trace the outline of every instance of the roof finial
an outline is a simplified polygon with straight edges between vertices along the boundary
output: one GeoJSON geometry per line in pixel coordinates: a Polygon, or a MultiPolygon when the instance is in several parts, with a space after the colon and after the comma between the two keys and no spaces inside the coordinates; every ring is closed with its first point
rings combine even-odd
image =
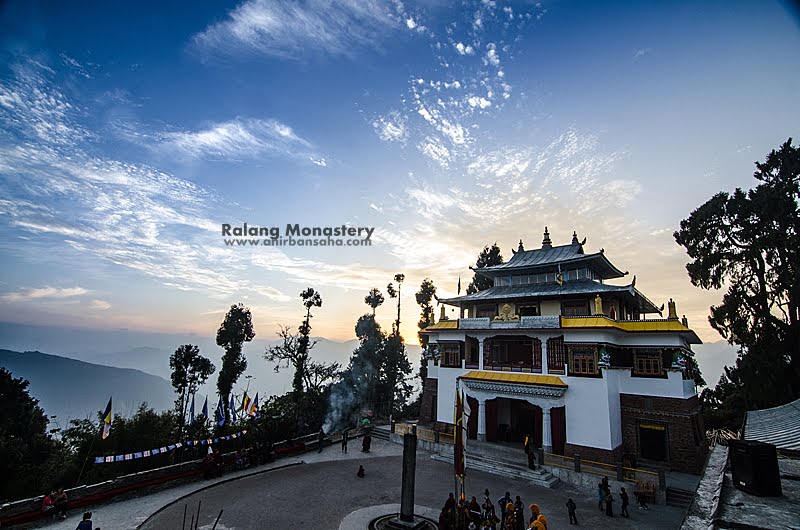
{"type": "Polygon", "coordinates": [[[579,244],[579,242],[576,231],[574,231],[573,234],[571,244],[575,245],[578,244],[579,244]]]}
{"type": "Polygon", "coordinates": [[[552,242],[547,227],[545,227],[544,235],[542,243],[542,249],[548,249],[552,248],[552,242]]]}
{"type": "Polygon", "coordinates": [[[524,248],[522,239],[520,239],[518,247],[517,252],[521,252],[524,251],[524,248]]]}

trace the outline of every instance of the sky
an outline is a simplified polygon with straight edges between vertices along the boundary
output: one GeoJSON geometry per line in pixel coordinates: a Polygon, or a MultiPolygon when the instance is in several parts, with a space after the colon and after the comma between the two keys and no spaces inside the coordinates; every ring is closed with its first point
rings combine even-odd
{"type": "MultiPolygon", "coordinates": [[[[538,248],[546,225],[555,244],[567,244],[575,230],[591,253],[603,248],[612,263],[638,277],[636,286],[658,305],[672,297],[703,341],[720,340],[707,323],[708,310],[722,295],[692,287],[684,268],[688,258],[672,237],[681,220],[717,192],[753,187],[754,162],[800,131],[800,27],[796,10],[781,2],[577,2],[322,1],[166,2],[156,8],[140,2],[68,3],[11,0],[0,7],[0,321],[93,329],[213,335],[231,303],[250,306],[258,336],[271,339],[279,324],[298,325],[304,313],[298,293],[310,286],[321,292],[323,306],[315,311],[313,334],[336,340],[351,339],[369,288],[382,288],[402,272],[402,333],[414,343],[419,310],[413,295],[424,278],[431,277],[441,297],[455,296],[459,277],[465,287],[480,248],[497,241],[506,260],[521,238],[528,248],[538,248]],[[242,224],[375,227],[371,247],[225,247],[220,225],[242,224]]],[[[394,317],[394,300],[387,300],[377,315],[387,328],[394,317]]]]}

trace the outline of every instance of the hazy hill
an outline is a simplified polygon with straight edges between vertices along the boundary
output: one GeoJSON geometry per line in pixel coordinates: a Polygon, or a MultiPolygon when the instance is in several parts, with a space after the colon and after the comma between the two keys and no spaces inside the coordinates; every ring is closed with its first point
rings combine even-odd
{"type": "Polygon", "coordinates": [[[22,377],[30,381],[29,391],[48,415],[56,415],[60,427],[65,427],[69,419],[94,418],[97,412],[105,408],[108,398],[113,395],[114,412],[129,417],[144,400],[156,410],[164,410],[173,407],[175,395],[169,381],[135,369],[109,367],[36,351],[23,353],[7,350],[0,350],[0,365],[10,371],[14,377],[22,377]]]}

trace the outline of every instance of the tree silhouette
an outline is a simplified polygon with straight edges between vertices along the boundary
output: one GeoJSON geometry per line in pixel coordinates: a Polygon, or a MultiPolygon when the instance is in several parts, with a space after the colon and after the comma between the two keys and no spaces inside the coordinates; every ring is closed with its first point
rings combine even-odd
{"type": "Polygon", "coordinates": [[[187,344],[177,348],[170,358],[171,382],[173,387],[179,395],[176,405],[176,411],[179,415],[179,422],[178,439],[182,436],[189,399],[208,378],[215,371],[215,367],[208,358],[203,357],[200,353],[198,346],[187,344]]]}
{"type": "Polygon", "coordinates": [[[403,273],[399,273],[394,276],[394,279],[397,284],[397,288],[395,291],[394,285],[390,282],[387,286],[387,292],[391,298],[397,298],[397,316],[396,320],[394,324],[394,332],[399,333],[400,324],[401,304],[401,285],[405,277],[403,273]]]}
{"type": "Polygon", "coordinates": [[[374,316],[376,312],[376,308],[382,304],[385,300],[383,295],[378,288],[372,288],[369,293],[365,298],[365,303],[371,307],[373,316],[374,316]]]}
{"type": "Polygon", "coordinates": [[[764,163],[757,163],[754,176],[760,183],[748,191],[737,189],[731,194],[722,192],[715,195],[683,221],[674,236],[677,243],[684,247],[692,261],[686,266],[693,285],[706,289],[727,289],[720,304],[711,307],[710,325],[732,344],[739,346],[739,356],[734,366],[727,367],[715,390],[707,389],[701,395],[713,421],[721,421],[734,428],[739,428],[745,410],[771,407],[788,402],[800,396],[800,205],[800,149],[792,146],[791,138],[778,149],[768,154],[764,163]]]}
{"type": "Polygon", "coordinates": [[[293,380],[293,391],[299,396],[304,392],[304,383],[306,379],[306,367],[308,360],[310,348],[310,330],[311,332],[310,318],[312,318],[311,307],[321,307],[322,301],[320,294],[310,287],[300,293],[300,296],[307,311],[305,319],[299,328],[300,337],[298,341],[298,361],[293,380]]]}
{"type": "Polygon", "coordinates": [[[427,362],[425,358],[425,354],[427,346],[427,336],[422,334],[422,330],[435,323],[435,312],[432,303],[436,296],[436,288],[430,278],[425,278],[420,285],[420,289],[415,295],[415,299],[421,309],[421,316],[418,325],[419,330],[418,337],[423,352],[420,363],[420,370],[419,374],[420,378],[423,383],[427,377],[427,362]]]}
{"type": "MultiPolygon", "coordinates": [[[[476,262],[476,268],[480,268],[502,264],[503,260],[500,249],[496,242],[490,247],[487,245],[480,253],[476,262]]],[[[484,277],[474,272],[473,278],[468,287],[466,293],[471,294],[487,289],[493,286],[492,279],[484,277]]]]}
{"type": "MultiPolygon", "coordinates": [[[[222,366],[219,373],[217,383],[218,392],[226,404],[230,402],[230,393],[235,383],[247,367],[247,361],[242,350],[243,343],[251,341],[255,336],[250,309],[241,304],[231,306],[217,333],[216,343],[225,350],[222,360],[222,366]]],[[[230,420],[230,411],[226,405],[225,409],[226,423],[230,420]]]]}

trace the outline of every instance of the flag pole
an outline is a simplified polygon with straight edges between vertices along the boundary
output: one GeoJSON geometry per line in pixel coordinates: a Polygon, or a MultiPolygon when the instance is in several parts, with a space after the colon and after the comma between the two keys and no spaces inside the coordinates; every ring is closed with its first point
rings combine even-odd
{"type": "MultiPolygon", "coordinates": [[[[92,437],[92,441],[91,443],[85,459],[80,470],[78,477],[76,481],[75,487],[78,487],[83,471],[92,451],[95,441],[99,433],[99,432],[92,437]]],[[[102,424],[101,427],[102,429],[102,424]]]]}

